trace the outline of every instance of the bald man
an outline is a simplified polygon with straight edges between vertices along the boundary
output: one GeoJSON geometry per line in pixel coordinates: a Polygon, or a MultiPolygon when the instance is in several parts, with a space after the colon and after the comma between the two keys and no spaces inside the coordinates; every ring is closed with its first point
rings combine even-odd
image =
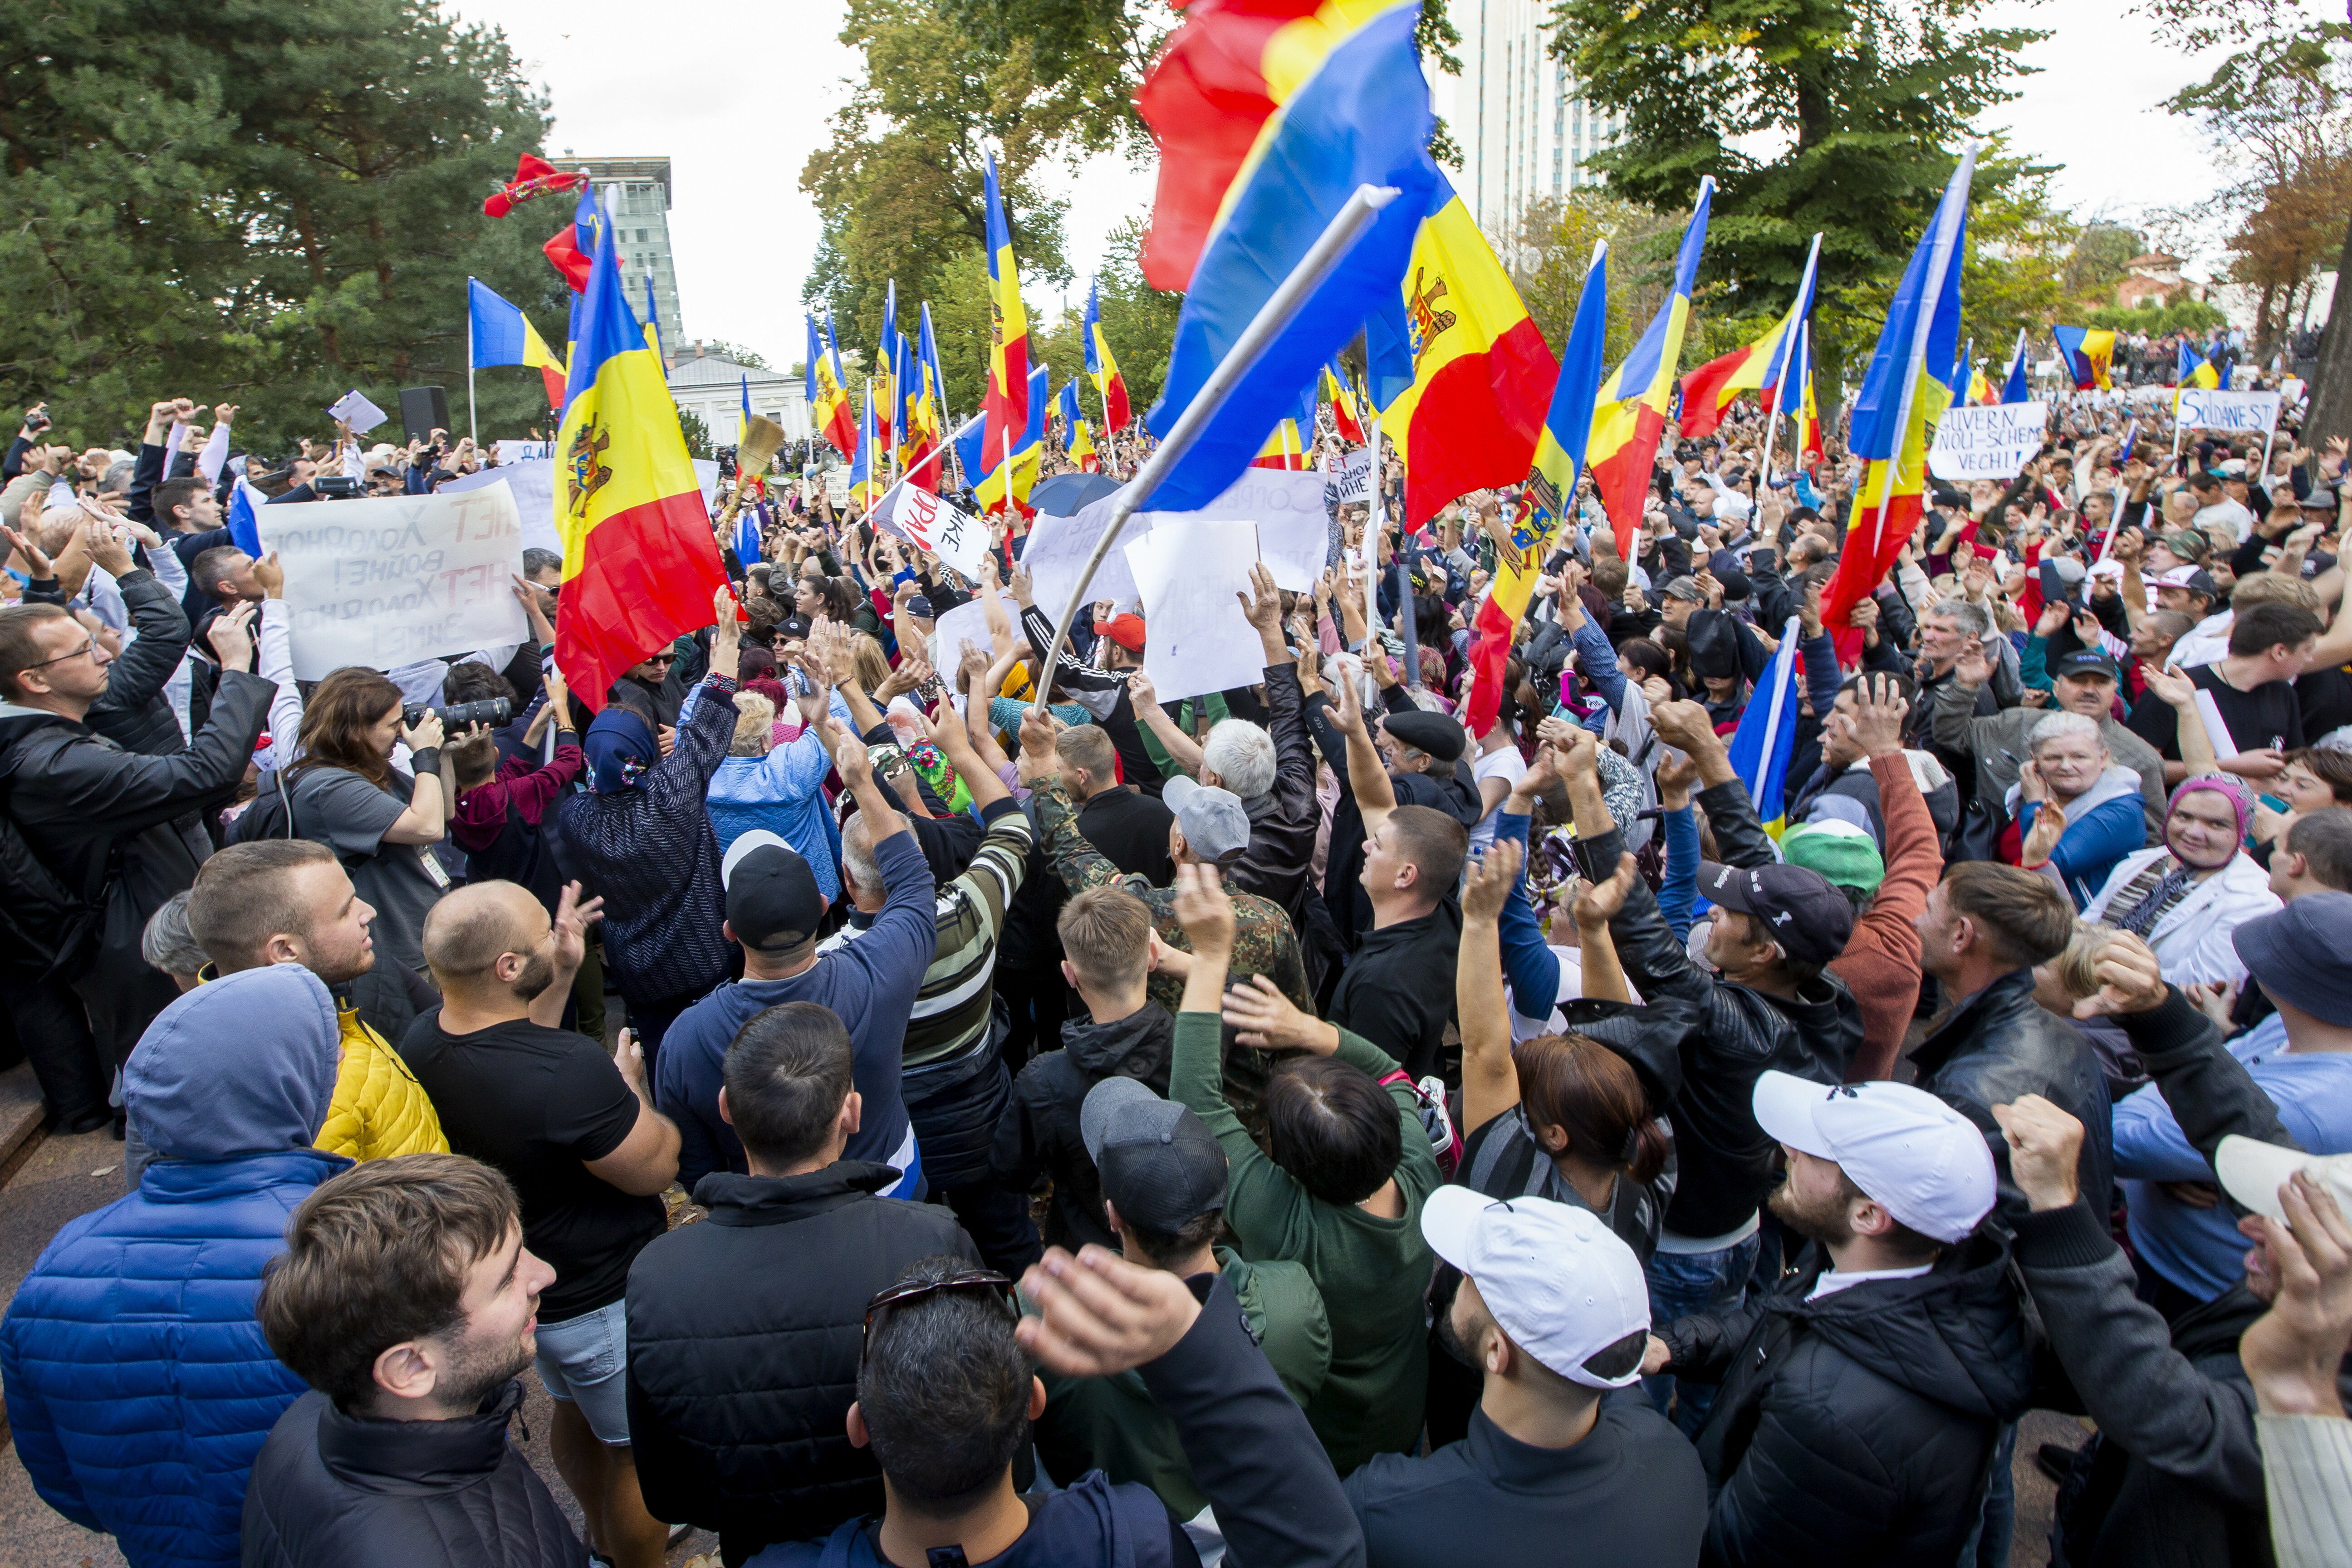
{"type": "Polygon", "coordinates": [[[541,1294],[535,1364],[555,1405],[551,1443],[558,1469],[585,1510],[591,1549],[625,1568],[656,1568],[666,1548],[667,1528],[646,1511],[638,1488],[626,1421],[625,1292],[629,1267],[640,1248],[667,1229],[661,1193],[677,1175],[679,1131],[653,1107],[644,1084],[642,1055],[625,1029],[612,1057],[586,1037],[557,1026],[601,900],[580,901],[577,882],[562,889],[553,919],[530,891],[512,882],[489,880],[451,891],[426,916],[422,951],[445,1002],[415,1021],[403,1054],[439,1109],[451,1149],[499,1167],[520,1195],[525,1247],[557,1268],[557,1280],[541,1294]]]}

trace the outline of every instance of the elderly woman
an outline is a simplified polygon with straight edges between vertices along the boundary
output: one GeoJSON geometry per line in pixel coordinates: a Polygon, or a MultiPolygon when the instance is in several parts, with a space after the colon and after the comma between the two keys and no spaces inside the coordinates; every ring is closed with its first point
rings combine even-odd
{"type": "Polygon", "coordinates": [[[2240,981],[2247,973],[2231,940],[2239,923],[2277,910],[2283,904],[2268,885],[2268,875],[2242,848],[2254,811],[2254,798],[2245,784],[2231,774],[2202,773],[2183,782],[2169,798],[2162,845],[2126,856],[2084,909],[2085,918],[2142,938],[2156,953],[2167,982],[2182,986],[2240,981]]]}
{"type": "Polygon", "coordinates": [[[2019,845],[2012,863],[2053,876],[2068,891],[2079,910],[2087,904],[2119,860],[2142,846],[2146,836],[2138,773],[2115,763],[2094,719],[2063,710],[2042,719],[2027,735],[2030,757],[2009,793],[2019,845]]]}
{"type": "MultiPolygon", "coordinates": [[[[795,738],[778,744],[776,708],[768,696],[740,691],[733,700],[739,715],[729,752],[710,777],[706,806],[721,857],[743,833],[762,828],[776,834],[807,860],[818,889],[829,903],[840,897],[838,830],[820,787],[832,764],[814,725],[826,710],[827,694],[821,689],[794,700],[803,725],[795,738]]],[[[846,708],[835,708],[835,714],[847,723],[846,708]]]]}

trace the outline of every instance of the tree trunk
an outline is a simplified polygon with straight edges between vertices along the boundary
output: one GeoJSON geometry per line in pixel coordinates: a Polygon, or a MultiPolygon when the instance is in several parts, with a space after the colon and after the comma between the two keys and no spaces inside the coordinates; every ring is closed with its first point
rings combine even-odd
{"type": "Polygon", "coordinates": [[[2326,451],[2326,441],[2332,437],[2352,437],[2352,221],[2347,221],[2346,244],[2338,263],[2328,318],[2319,346],[2317,366],[2314,375],[2310,411],[2302,433],[2301,445],[2316,454],[2326,451]]]}

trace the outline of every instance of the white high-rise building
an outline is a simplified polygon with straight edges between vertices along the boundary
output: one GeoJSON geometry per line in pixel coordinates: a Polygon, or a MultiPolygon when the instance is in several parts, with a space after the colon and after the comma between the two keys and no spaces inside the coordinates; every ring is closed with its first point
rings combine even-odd
{"type": "Polygon", "coordinates": [[[1549,5],[1536,0],[1457,0],[1449,12],[1462,34],[1463,73],[1454,82],[1448,127],[1464,153],[1463,168],[1452,176],[1460,194],[1491,239],[1507,240],[1529,203],[1603,182],[1586,163],[1591,155],[1614,142],[1622,128],[1619,117],[1584,103],[1566,64],[1548,55],[1549,5]]]}
{"type": "Polygon", "coordinates": [[[668,358],[677,358],[684,335],[667,217],[671,203],[671,165],[664,157],[575,157],[568,155],[550,160],[558,169],[589,171],[604,206],[614,216],[616,254],[624,270],[626,296],[641,325],[646,315],[646,279],[650,274],[660,339],[668,358]]]}

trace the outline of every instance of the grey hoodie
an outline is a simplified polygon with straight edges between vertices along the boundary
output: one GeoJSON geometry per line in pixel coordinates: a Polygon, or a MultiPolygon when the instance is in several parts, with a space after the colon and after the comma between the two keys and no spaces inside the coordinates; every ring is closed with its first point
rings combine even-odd
{"type": "Polygon", "coordinates": [[[159,1159],[213,1160],[310,1147],[326,1116],[337,1078],[341,1035],[333,998],[321,980],[299,964],[278,964],[244,972],[203,984],[168,1005],[142,1036],[123,1069],[123,1093],[131,1127],[159,1159]]]}

